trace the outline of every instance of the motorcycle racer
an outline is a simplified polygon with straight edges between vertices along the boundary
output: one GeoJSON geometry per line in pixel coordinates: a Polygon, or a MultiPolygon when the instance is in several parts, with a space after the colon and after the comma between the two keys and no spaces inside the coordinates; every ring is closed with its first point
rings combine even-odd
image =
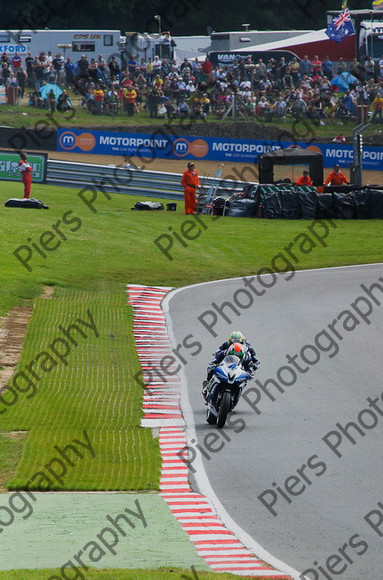
{"type": "Polygon", "coordinates": [[[208,383],[213,374],[215,368],[224,358],[228,354],[235,354],[237,357],[241,352],[242,356],[240,356],[244,370],[250,375],[249,378],[253,378],[255,371],[260,367],[260,362],[257,357],[255,350],[240,331],[233,331],[230,335],[227,341],[221,344],[220,346],[214,354],[212,359],[207,368],[207,375],[206,379],[203,383],[202,395],[206,398],[208,383]]]}

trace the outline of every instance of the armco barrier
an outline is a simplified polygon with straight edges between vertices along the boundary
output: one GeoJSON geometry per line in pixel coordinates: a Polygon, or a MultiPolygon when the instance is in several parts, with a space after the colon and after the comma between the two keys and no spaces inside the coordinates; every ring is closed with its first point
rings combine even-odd
{"type": "MultiPolygon", "coordinates": [[[[110,193],[117,193],[169,199],[183,199],[183,188],[180,183],[181,174],[167,173],[145,170],[133,169],[128,166],[101,165],[78,163],[66,161],[48,160],[47,175],[47,184],[54,185],[72,187],[80,189],[87,186],[92,186],[110,193]]],[[[218,183],[217,194],[241,192],[248,183],[236,181],[227,181],[220,179],[218,183]]],[[[201,190],[207,192],[210,186],[218,182],[213,177],[201,178],[201,190]]]]}

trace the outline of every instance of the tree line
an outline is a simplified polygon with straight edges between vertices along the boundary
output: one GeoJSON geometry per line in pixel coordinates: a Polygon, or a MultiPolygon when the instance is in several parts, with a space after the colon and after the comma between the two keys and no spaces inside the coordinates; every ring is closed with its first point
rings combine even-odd
{"type": "MultiPolygon", "coordinates": [[[[341,0],[257,0],[253,3],[249,2],[236,3],[231,0],[220,0],[219,4],[212,0],[138,0],[80,0],[33,0],[27,4],[22,0],[5,3],[2,9],[2,20],[4,28],[21,30],[33,28],[70,29],[117,29],[124,33],[128,31],[149,32],[157,32],[159,21],[154,19],[154,15],[161,15],[161,27],[163,31],[170,31],[172,35],[205,35],[213,31],[243,30],[242,24],[249,24],[251,29],[261,30],[316,29],[326,26],[326,10],[336,10],[341,8],[341,0]]],[[[372,1],[349,0],[349,9],[371,8],[372,1]]]]}

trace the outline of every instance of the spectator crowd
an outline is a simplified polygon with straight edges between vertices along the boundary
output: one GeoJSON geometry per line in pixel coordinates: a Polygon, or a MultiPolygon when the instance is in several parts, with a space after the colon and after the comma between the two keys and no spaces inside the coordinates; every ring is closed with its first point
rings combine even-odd
{"type": "Polygon", "coordinates": [[[332,62],[327,56],[322,62],[316,54],[310,60],[307,55],[300,61],[294,57],[288,63],[282,56],[278,61],[273,58],[264,63],[261,58],[254,62],[251,57],[235,60],[223,66],[213,66],[208,57],[201,61],[197,58],[180,62],[155,57],[147,60],[133,56],[122,66],[114,55],[107,62],[101,54],[96,58],[89,58],[84,54],[76,63],[59,53],[54,56],[49,52],[34,56],[29,52],[24,59],[18,55],[9,58],[5,52],[0,57],[0,82],[5,85],[17,87],[21,98],[28,92],[30,105],[62,110],[72,107],[67,90],[80,96],[82,106],[92,114],[116,115],[119,111],[130,117],[144,110],[149,117],[204,119],[209,115],[219,119],[227,114],[230,107],[234,106],[237,114],[247,119],[256,118],[265,121],[284,120],[289,114],[296,119],[308,118],[317,124],[330,124],[336,119],[346,120],[357,117],[358,107],[363,106],[369,110],[373,122],[383,122],[383,58],[377,62],[368,57],[361,63],[356,59],[347,64],[342,57],[338,62],[332,62]],[[48,82],[64,89],[64,96],[42,97],[42,89],[48,82]],[[343,80],[339,85],[339,74],[343,80]]]}

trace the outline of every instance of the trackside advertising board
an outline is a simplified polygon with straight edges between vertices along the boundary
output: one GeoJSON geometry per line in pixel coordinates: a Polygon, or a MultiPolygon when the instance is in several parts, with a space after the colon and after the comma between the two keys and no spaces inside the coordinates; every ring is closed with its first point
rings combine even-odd
{"type": "MultiPolygon", "coordinates": [[[[124,155],[128,157],[182,159],[189,160],[211,160],[227,162],[257,163],[259,155],[278,149],[296,146],[323,154],[324,167],[331,167],[336,163],[343,167],[349,167],[353,159],[353,151],[351,145],[333,143],[329,144],[285,141],[228,139],[208,137],[204,138],[194,137],[174,136],[169,130],[167,135],[166,125],[157,129],[150,134],[106,132],[102,131],[88,131],[73,129],[59,129],[57,139],[57,150],[76,153],[91,153],[109,155],[124,155]]],[[[363,168],[367,170],[383,170],[383,148],[365,146],[363,154],[363,168]]],[[[175,125],[171,130],[176,133],[175,125]]]]}
{"type": "MultiPolygon", "coordinates": [[[[21,175],[18,165],[20,158],[19,154],[6,151],[0,150],[0,180],[15,181],[20,181],[21,175]]],[[[32,168],[32,179],[34,183],[45,183],[46,179],[47,161],[47,154],[43,153],[30,153],[27,160],[32,168]]]]}

